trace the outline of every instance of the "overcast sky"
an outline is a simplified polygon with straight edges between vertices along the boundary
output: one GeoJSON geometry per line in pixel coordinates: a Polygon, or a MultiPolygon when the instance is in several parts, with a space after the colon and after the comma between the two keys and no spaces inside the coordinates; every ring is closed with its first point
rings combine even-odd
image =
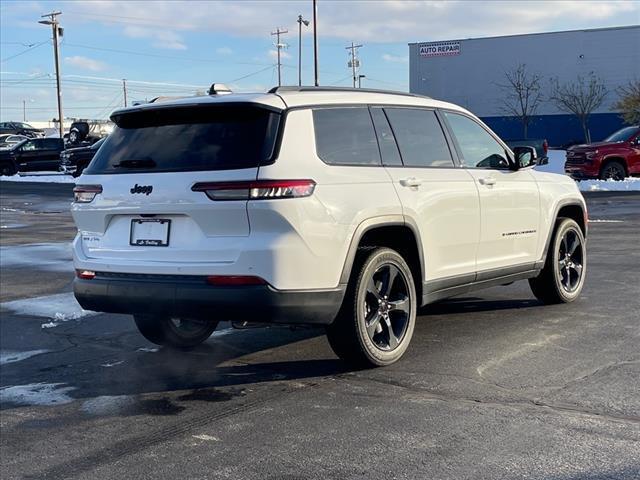
{"type": "MultiPolygon", "coordinates": [[[[296,22],[299,13],[309,20],[312,15],[312,0],[296,1],[43,1],[39,2],[3,0],[0,4],[0,51],[1,69],[0,116],[2,120],[22,120],[22,101],[27,101],[27,120],[46,120],[55,117],[55,82],[50,28],[37,23],[40,16],[53,10],[63,11],[59,20],[65,29],[61,50],[61,62],[65,116],[103,118],[123,102],[121,78],[128,79],[129,100],[152,98],[160,94],[187,95],[216,81],[227,83],[233,90],[264,91],[277,83],[274,39],[269,33],[279,26],[289,30],[283,41],[290,46],[283,53],[283,84],[297,84],[298,26],[296,22]]],[[[345,46],[352,41],[363,44],[360,54],[365,87],[408,90],[408,43],[537,32],[631,25],[640,24],[640,1],[382,1],[340,1],[318,0],[320,48],[320,82],[325,85],[351,85],[345,46]]],[[[305,27],[303,41],[303,83],[313,83],[311,29],[305,27]]]]}

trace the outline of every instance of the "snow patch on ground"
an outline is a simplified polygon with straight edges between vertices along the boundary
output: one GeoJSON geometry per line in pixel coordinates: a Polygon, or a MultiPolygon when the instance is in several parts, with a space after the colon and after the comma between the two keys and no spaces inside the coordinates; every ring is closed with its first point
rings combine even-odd
{"type": "Polygon", "coordinates": [[[192,435],[192,437],[199,440],[208,441],[213,441],[218,442],[221,440],[220,439],[214,436],[209,435],[205,434],[200,434],[196,435],[192,435]]]}
{"type": "Polygon", "coordinates": [[[102,367],[108,368],[116,366],[124,363],[124,360],[120,360],[120,361],[109,362],[99,365],[102,367]]]}
{"type": "Polygon", "coordinates": [[[11,182],[28,182],[51,183],[63,183],[74,184],[76,183],[76,179],[70,175],[54,172],[36,172],[32,173],[28,173],[9,176],[0,176],[0,181],[11,182]]]}
{"type": "Polygon", "coordinates": [[[589,219],[588,222],[591,223],[622,223],[625,221],[621,220],[617,220],[599,219],[589,219]]]}
{"type": "Polygon", "coordinates": [[[66,394],[75,389],[75,387],[65,386],[65,383],[37,383],[33,384],[12,386],[0,389],[0,403],[9,402],[22,405],[36,405],[43,406],[58,405],[72,402],[73,398],[66,394]]]}
{"type": "Polygon", "coordinates": [[[577,183],[581,191],[640,191],[640,178],[627,178],[622,181],[606,180],[584,180],[577,183]]]}
{"type": "MultiPolygon", "coordinates": [[[[605,180],[583,180],[576,183],[581,191],[640,191],[640,178],[632,177],[621,181],[605,180]]],[[[564,166],[566,158],[566,150],[550,150],[548,153],[549,163],[546,165],[535,166],[535,170],[551,173],[564,174],[564,166]]]]}
{"type": "Polygon", "coordinates": [[[19,315],[49,318],[51,322],[42,324],[42,328],[53,328],[63,322],[71,320],[76,320],[86,316],[96,315],[98,312],[84,310],[77,302],[73,293],[63,293],[48,296],[17,300],[1,303],[0,306],[3,310],[7,310],[19,315]]]}
{"type": "Polygon", "coordinates": [[[42,243],[38,244],[29,244],[0,247],[0,268],[17,268],[28,267],[33,269],[64,272],[73,271],[72,254],[71,244],[67,243],[42,243]]]}
{"type": "Polygon", "coordinates": [[[99,396],[83,402],[80,408],[80,410],[89,415],[114,415],[130,407],[135,403],[135,399],[129,396],[121,395],[123,396],[99,396]]]}
{"type": "Polygon", "coordinates": [[[41,350],[19,351],[0,351],[0,365],[18,362],[25,360],[34,356],[49,352],[49,350],[41,350]]]}

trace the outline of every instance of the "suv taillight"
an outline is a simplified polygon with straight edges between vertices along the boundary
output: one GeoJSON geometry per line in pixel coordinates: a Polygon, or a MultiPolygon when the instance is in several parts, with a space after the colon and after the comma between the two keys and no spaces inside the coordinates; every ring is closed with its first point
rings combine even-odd
{"type": "Polygon", "coordinates": [[[265,180],[249,181],[227,182],[205,182],[197,183],[192,186],[191,190],[197,192],[203,192],[212,200],[220,201],[223,200],[247,200],[270,199],[293,198],[307,197],[313,194],[316,183],[312,180],[265,180]]]}
{"type": "Polygon", "coordinates": [[[90,203],[94,199],[96,195],[102,193],[103,190],[101,185],[78,185],[73,189],[74,197],[74,202],[79,203],[90,203]]]}
{"type": "Polygon", "coordinates": [[[545,139],[543,142],[543,150],[545,155],[547,155],[549,146],[548,143],[549,142],[545,139]]]}

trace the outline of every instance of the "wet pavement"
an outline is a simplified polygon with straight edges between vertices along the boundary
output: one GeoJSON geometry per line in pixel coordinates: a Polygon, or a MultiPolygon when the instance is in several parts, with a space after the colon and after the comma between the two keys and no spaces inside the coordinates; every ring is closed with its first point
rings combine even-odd
{"type": "Polygon", "coordinates": [[[205,344],[189,353],[156,347],[140,336],[129,316],[85,313],[74,304],[70,291],[73,274],[66,245],[75,232],[69,214],[57,207],[70,201],[70,185],[0,185],[1,225],[26,225],[1,229],[0,414],[0,475],[3,479],[114,478],[345,479],[393,478],[486,479],[502,478],[587,479],[640,478],[640,233],[640,194],[589,194],[589,273],[581,300],[569,305],[541,306],[523,281],[434,304],[421,311],[412,343],[402,361],[384,369],[350,371],[333,355],[320,329],[278,327],[234,331],[224,322],[205,344]]]}

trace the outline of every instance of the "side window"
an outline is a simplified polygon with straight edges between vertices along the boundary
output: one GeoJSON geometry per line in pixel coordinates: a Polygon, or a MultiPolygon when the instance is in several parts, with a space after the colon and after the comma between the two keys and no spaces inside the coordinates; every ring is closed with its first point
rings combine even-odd
{"type": "Polygon", "coordinates": [[[460,150],[463,165],[468,168],[509,168],[509,164],[505,150],[484,128],[475,121],[470,118],[463,115],[445,111],[444,114],[450,125],[460,150]]]}
{"type": "Polygon", "coordinates": [[[385,112],[389,121],[398,144],[403,164],[407,167],[453,167],[454,163],[445,137],[440,124],[433,110],[410,108],[385,108],[385,112]]]}
{"type": "Polygon", "coordinates": [[[21,148],[21,150],[26,151],[32,151],[36,150],[36,142],[34,141],[30,141],[25,143],[24,143],[21,148]]]}
{"type": "Polygon", "coordinates": [[[380,154],[370,114],[367,107],[348,108],[326,108],[313,110],[313,115],[317,154],[326,164],[341,165],[380,165],[380,154]]]}
{"type": "Polygon", "coordinates": [[[383,165],[392,166],[401,166],[402,162],[394,136],[382,108],[371,108],[371,114],[373,119],[382,158],[383,165]]]}
{"type": "Polygon", "coordinates": [[[51,149],[53,150],[58,149],[59,143],[58,139],[54,138],[50,138],[52,139],[44,139],[41,143],[40,149],[51,149]]]}

